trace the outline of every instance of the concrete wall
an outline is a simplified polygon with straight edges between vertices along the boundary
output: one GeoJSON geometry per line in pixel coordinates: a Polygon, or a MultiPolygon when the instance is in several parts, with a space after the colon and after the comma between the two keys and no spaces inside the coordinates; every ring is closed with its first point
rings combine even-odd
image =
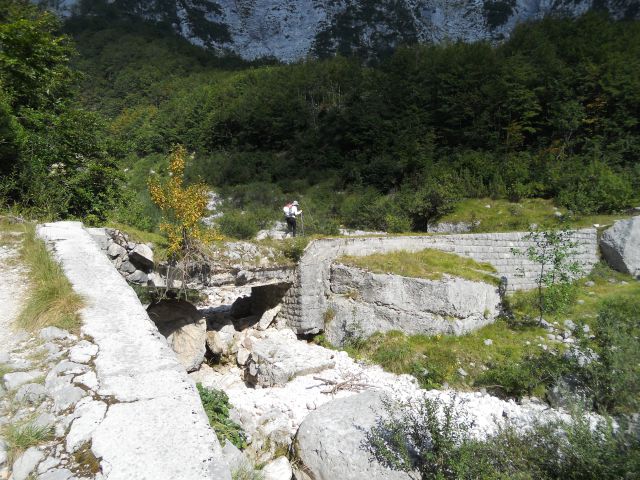
{"type": "MultiPolygon", "coordinates": [[[[299,334],[319,333],[324,327],[324,315],[328,307],[327,300],[330,294],[330,269],[334,260],[343,255],[364,256],[376,253],[386,253],[400,250],[419,251],[428,247],[469,257],[481,262],[488,262],[495,267],[499,275],[507,278],[509,291],[534,288],[537,271],[535,264],[513,253],[514,248],[524,250],[534,243],[525,239],[526,232],[500,233],[437,235],[426,236],[364,237],[315,240],[308,245],[299,263],[294,283],[284,299],[284,307],[281,313],[288,325],[299,334]]],[[[583,266],[585,272],[589,272],[598,259],[597,246],[597,233],[595,229],[583,229],[574,231],[571,239],[578,243],[575,259],[583,266]]]]}
{"type": "Polygon", "coordinates": [[[85,306],[81,311],[83,335],[89,336],[99,348],[93,366],[98,380],[97,398],[108,405],[106,413],[91,435],[91,450],[100,461],[103,478],[110,480],[230,480],[231,476],[215,434],[210,427],[194,384],[141,305],[136,295],[79,222],[58,222],[39,226],[38,235],[45,240],[62,266],[75,291],[84,298],[85,306]]]}

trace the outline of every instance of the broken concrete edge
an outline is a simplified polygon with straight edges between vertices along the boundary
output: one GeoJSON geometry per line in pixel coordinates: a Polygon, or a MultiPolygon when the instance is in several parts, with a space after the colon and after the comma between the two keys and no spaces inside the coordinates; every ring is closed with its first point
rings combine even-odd
{"type": "Polygon", "coordinates": [[[94,364],[99,384],[98,396],[104,399],[109,405],[103,420],[97,425],[91,436],[92,451],[99,460],[104,478],[109,480],[152,479],[166,479],[201,480],[215,478],[230,480],[231,475],[214,432],[210,427],[194,383],[180,365],[175,355],[149,318],[134,292],[113,266],[80,222],[67,221],[38,225],[37,231],[61,266],[76,292],[84,298],[85,306],[80,312],[83,335],[90,336],[99,348],[94,364]]]}
{"type": "MultiPolygon", "coordinates": [[[[503,233],[484,233],[435,235],[360,237],[319,239],[311,241],[307,246],[299,262],[294,283],[285,296],[283,309],[280,315],[295,332],[301,335],[317,334],[324,330],[324,315],[329,307],[328,302],[330,295],[330,271],[332,263],[342,255],[364,256],[376,253],[385,253],[402,250],[414,252],[430,248],[472,258],[477,261],[490,263],[497,271],[499,276],[507,278],[507,291],[535,288],[538,265],[523,256],[515,253],[514,248],[524,252],[534,242],[527,239],[528,232],[507,232],[503,233]]],[[[587,275],[599,260],[597,230],[593,228],[572,230],[570,240],[577,243],[575,259],[587,275]]]]}

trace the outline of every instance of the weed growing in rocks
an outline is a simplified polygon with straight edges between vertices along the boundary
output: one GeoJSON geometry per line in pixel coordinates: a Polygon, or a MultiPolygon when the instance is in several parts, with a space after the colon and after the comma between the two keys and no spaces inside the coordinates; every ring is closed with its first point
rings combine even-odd
{"type": "Polygon", "coordinates": [[[197,383],[197,388],[211,427],[213,428],[220,442],[230,441],[237,447],[242,449],[247,446],[245,434],[240,426],[234,422],[229,417],[230,406],[228,397],[222,390],[208,389],[197,383]]]}
{"type": "Polygon", "coordinates": [[[232,480],[263,480],[264,477],[261,472],[257,471],[250,467],[245,465],[241,465],[236,469],[232,473],[232,480]]]}
{"type": "Polygon", "coordinates": [[[19,422],[21,423],[9,424],[4,427],[2,433],[8,448],[8,455],[9,463],[11,463],[24,451],[31,447],[39,445],[53,438],[53,428],[49,426],[40,426],[36,425],[32,422],[19,422]]]}

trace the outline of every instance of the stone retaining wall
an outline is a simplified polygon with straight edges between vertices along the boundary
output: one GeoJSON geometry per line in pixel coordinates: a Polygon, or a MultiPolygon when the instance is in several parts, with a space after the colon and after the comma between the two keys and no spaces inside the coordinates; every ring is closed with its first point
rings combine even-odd
{"type": "Polygon", "coordinates": [[[90,437],[91,451],[99,459],[103,478],[110,480],[209,480],[213,479],[230,480],[231,476],[215,434],[210,427],[194,384],[150,319],[133,291],[79,222],[58,222],[39,226],[38,235],[47,242],[76,291],[84,298],[85,306],[81,311],[83,335],[91,338],[98,348],[93,365],[97,378],[96,398],[107,405],[106,413],[96,424],[90,437]]]}
{"type": "MultiPolygon", "coordinates": [[[[376,253],[385,253],[402,250],[415,251],[432,248],[469,257],[481,262],[488,262],[495,267],[499,275],[508,278],[508,291],[534,288],[537,271],[536,265],[525,258],[514,254],[512,248],[524,250],[533,245],[531,241],[525,240],[526,232],[510,232],[505,233],[461,234],[447,235],[345,238],[316,240],[308,245],[299,263],[294,284],[285,297],[283,310],[280,315],[286,320],[287,324],[299,334],[311,334],[321,332],[324,327],[324,315],[328,308],[327,299],[330,294],[330,271],[332,263],[341,255],[364,256],[376,253]]],[[[575,230],[571,239],[579,244],[576,253],[576,260],[582,265],[585,272],[589,272],[598,259],[597,232],[594,228],[575,230]]]]}

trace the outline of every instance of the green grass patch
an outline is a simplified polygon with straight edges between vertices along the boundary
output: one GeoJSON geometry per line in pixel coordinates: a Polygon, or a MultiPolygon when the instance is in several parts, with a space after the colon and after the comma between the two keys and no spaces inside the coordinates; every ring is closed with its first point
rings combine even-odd
{"type": "Polygon", "coordinates": [[[49,326],[54,326],[71,331],[77,331],[81,323],[78,312],[83,305],[82,298],[74,292],[60,265],[51,257],[43,241],[35,237],[35,229],[33,225],[29,225],[22,244],[21,257],[28,269],[31,286],[28,297],[22,310],[16,321],[18,327],[29,331],[33,331],[49,326]]]}
{"type": "Polygon", "coordinates": [[[572,214],[564,208],[555,208],[553,201],[548,199],[534,198],[524,199],[516,203],[505,200],[496,200],[489,198],[481,198],[479,199],[464,199],[457,204],[453,212],[441,218],[438,222],[467,222],[475,225],[473,231],[481,232],[528,231],[531,224],[535,224],[542,228],[559,228],[563,226],[570,228],[579,228],[591,226],[595,224],[608,225],[617,220],[628,217],[628,215],[587,215],[583,216],[572,214]],[[555,212],[559,212],[563,216],[557,216],[555,212]]]}
{"type": "Polygon", "coordinates": [[[8,365],[4,364],[0,364],[0,378],[2,378],[5,374],[10,373],[11,373],[15,370],[8,365]]]}
{"type": "Polygon", "coordinates": [[[54,434],[52,426],[38,426],[31,422],[19,422],[21,423],[7,424],[2,430],[2,435],[7,445],[8,456],[9,464],[12,464],[19,455],[26,450],[31,447],[39,445],[52,439],[54,434]]]}
{"type": "MultiPolygon", "coordinates": [[[[640,283],[629,275],[618,272],[612,269],[604,262],[599,262],[589,275],[575,282],[576,292],[576,300],[561,313],[550,313],[545,315],[545,319],[550,322],[561,322],[568,318],[587,324],[592,323],[603,303],[613,298],[640,298],[640,283]]],[[[533,291],[519,291],[509,296],[508,301],[510,308],[518,321],[526,322],[537,317],[536,297],[537,293],[533,291]]]]}
{"type": "Polygon", "coordinates": [[[433,249],[426,249],[419,252],[398,251],[396,252],[358,257],[354,256],[343,256],[337,260],[343,264],[365,269],[375,273],[387,273],[409,277],[437,280],[442,278],[444,274],[482,282],[498,285],[499,281],[494,267],[487,263],[479,263],[472,259],[433,249]]]}
{"type": "Polygon", "coordinates": [[[513,327],[503,320],[498,321],[479,330],[463,336],[430,336],[419,335],[409,336],[397,331],[375,334],[366,341],[358,343],[357,347],[346,348],[350,355],[381,365],[385,370],[398,374],[406,373],[414,375],[424,388],[437,388],[446,383],[453,387],[465,390],[473,388],[486,371],[499,365],[519,363],[528,356],[543,350],[537,345],[545,343],[545,330],[535,326],[513,327]],[[468,375],[463,377],[457,372],[461,367],[468,375]],[[492,345],[484,345],[487,339],[492,341],[492,345]]]}

